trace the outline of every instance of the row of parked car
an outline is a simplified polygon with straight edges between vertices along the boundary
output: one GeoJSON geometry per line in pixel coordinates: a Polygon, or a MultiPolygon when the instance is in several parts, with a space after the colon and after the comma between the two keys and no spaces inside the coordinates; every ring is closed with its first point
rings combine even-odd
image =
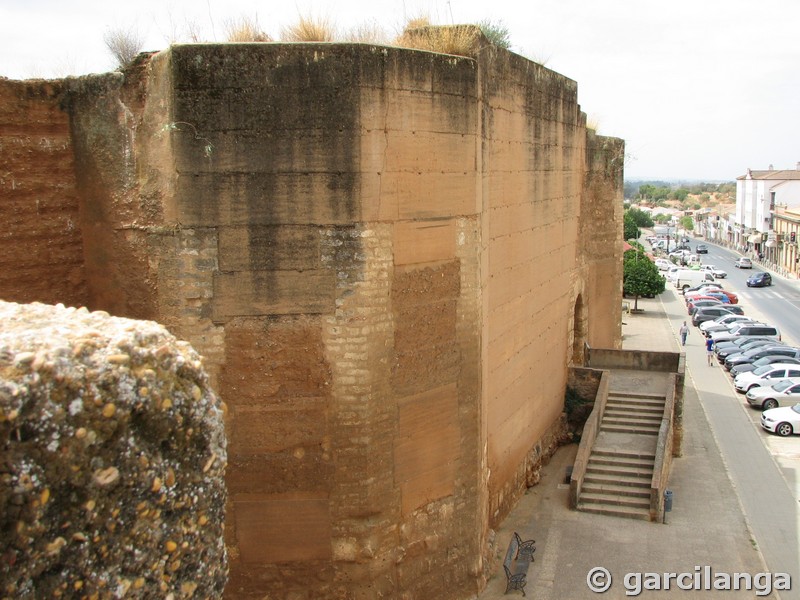
{"type": "Polygon", "coordinates": [[[744,394],[750,406],[762,410],[761,425],[765,430],[784,436],[800,432],[800,348],[787,345],[781,341],[781,333],[778,327],[749,318],[738,304],[738,296],[724,289],[718,282],[695,286],[684,293],[688,313],[694,324],[705,337],[713,340],[714,357],[730,374],[737,392],[744,394]]]}

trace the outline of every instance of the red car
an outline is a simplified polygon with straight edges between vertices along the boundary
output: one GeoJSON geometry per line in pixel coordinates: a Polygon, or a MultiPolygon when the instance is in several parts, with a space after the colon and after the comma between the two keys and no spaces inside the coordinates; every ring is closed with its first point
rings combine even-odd
{"type": "Polygon", "coordinates": [[[735,293],[728,291],[719,290],[718,292],[713,292],[709,291],[707,295],[714,297],[720,298],[724,303],[725,301],[723,297],[727,298],[729,304],[738,304],[738,297],[735,293]]]}
{"type": "Polygon", "coordinates": [[[712,306],[722,305],[724,303],[718,298],[702,296],[700,297],[692,298],[687,304],[687,311],[690,315],[694,313],[697,308],[712,306]]]}

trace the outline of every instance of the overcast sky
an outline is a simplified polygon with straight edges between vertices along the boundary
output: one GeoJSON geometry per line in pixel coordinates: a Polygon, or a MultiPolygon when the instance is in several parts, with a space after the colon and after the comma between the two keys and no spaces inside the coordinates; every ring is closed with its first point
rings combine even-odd
{"type": "Polygon", "coordinates": [[[626,140],[626,179],[678,179],[731,181],[751,169],[796,169],[800,160],[800,0],[446,0],[300,0],[278,2],[265,0],[0,0],[0,76],[18,79],[37,77],[49,78],[113,70],[116,66],[104,43],[105,32],[133,28],[145,41],[143,50],[162,50],[174,41],[189,41],[189,31],[199,33],[205,41],[225,41],[226,24],[242,17],[256,19],[264,31],[277,38],[282,27],[294,23],[299,16],[327,17],[342,30],[373,22],[394,36],[409,17],[427,16],[434,24],[469,23],[487,20],[508,26],[512,49],[578,82],[578,102],[601,133],[626,140]]]}

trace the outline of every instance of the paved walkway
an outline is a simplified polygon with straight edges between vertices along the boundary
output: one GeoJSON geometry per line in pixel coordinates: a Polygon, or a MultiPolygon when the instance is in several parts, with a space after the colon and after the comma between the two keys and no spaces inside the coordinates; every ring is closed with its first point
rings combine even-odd
{"type": "MultiPolygon", "coordinates": [[[[574,511],[568,508],[568,486],[564,480],[567,467],[573,463],[577,445],[561,447],[543,470],[540,484],[530,489],[498,530],[500,561],[514,530],[523,538],[537,540],[536,559],[528,571],[527,597],[542,600],[608,599],[662,597],[673,594],[682,598],[754,598],[756,589],[749,591],[680,590],[673,578],[670,592],[644,591],[634,596],[636,578],[627,573],[661,573],[685,573],[702,580],[705,566],[713,573],[748,573],[753,575],[766,571],[763,559],[752,536],[723,460],[689,377],[687,377],[685,392],[683,456],[673,460],[670,488],[673,492],[673,509],[666,525],[574,511]],[[587,585],[587,576],[596,566],[607,569],[613,580],[610,590],[602,594],[592,592],[587,585]]],[[[628,349],[679,351],[676,331],[671,328],[660,299],[639,299],[643,313],[623,316],[623,348],[628,349]]],[[[479,598],[489,600],[522,595],[517,591],[504,596],[506,581],[501,566],[479,598]]],[[[781,600],[797,597],[783,593],[781,600]]],[[[780,598],[776,593],[761,597],[780,598]]]]}

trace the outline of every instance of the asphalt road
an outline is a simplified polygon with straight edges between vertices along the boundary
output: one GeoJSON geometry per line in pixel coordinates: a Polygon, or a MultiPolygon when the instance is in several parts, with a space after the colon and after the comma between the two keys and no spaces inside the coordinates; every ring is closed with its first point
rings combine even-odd
{"type": "MultiPolygon", "coordinates": [[[[800,597],[800,436],[781,438],[764,432],[759,425],[760,411],[749,408],[743,396],[735,392],[726,370],[720,366],[708,367],[701,335],[695,328],[685,349],[687,374],[692,379],[701,405],[706,414],[725,461],[755,539],[770,571],[789,573],[792,578],[792,591],[779,594],[782,600],[800,597]]],[[[800,306],[800,284],[776,277],[774,286],[765,288],[746,288],[745,280],[750,274],[762,269],[738,270],[732,264],[741,255],[709,243],[709,254],[701,255],[705,264],[713,264],[729,273],[722,285],[738,294],[746,314],[755,316],[779,327],[783,334],[783,340],[794,345],[800,338],[800,320],[796,309],[800,306]]],[[[687,315],[682,295],[668,283],[662,302],[676,332],[687,315]]]]}
{"type": "MultiPolygon", "coordinates": [[[[781,330],[783,342],[793,345],[800,345],[800,283],[789,281],[773,273],[773,286],[761,288],[747,288],[745,281],[753,273],[763,271],[757,264],[751,269],[739,269],[734,267],[734,262],[742,255],[711,243],[706,243],[710,253],[701,256],[703,264],[712,264],[728,272],[728,277],[719,281],[724,287],[736,293],[739,297],[739,303],[744,309],[746,314],[757,317],[772,325],[776,325],[781,330]]],[[[697,244],[692,244],[693,249],[697,244]]]]}

